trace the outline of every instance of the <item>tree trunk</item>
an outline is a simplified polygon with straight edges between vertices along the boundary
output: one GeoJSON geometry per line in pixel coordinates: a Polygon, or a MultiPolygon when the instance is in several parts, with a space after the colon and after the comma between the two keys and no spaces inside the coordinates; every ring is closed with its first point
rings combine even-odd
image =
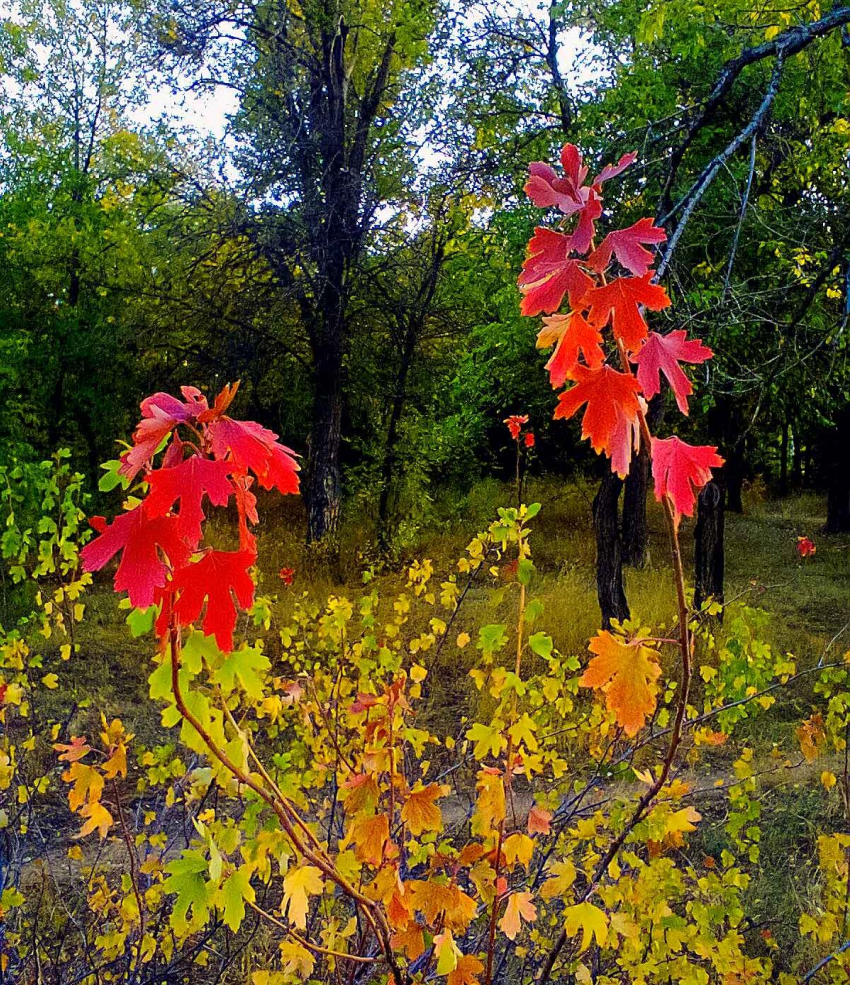
{"type": "Polygon", "coordinates": [[[593,516],[597,550],[597,593],[602,616],[603,627],[610,628],[612,620],[622,621],[629,618],[630,614],[623,581],[622,558],[618,504],[623,482],[616,474],[606,470],[593,503],[593,516]]]}
{"type": "Polygon", "coordinates": [[[788,493],[788,470],[789,448],[789,421],[786,419],[783,424],[781,435],[780,457],[779,496],[786,496],[788,493]]]}
{"type": "Polygon", "coordinates": [[[309,544],[326,543],[331,555],[336,554],[340,514],[341,490],[339,457],[341,437],[342,401],[342,310],[326,312],[320,344],[314,347],[314,394],[308,477],[305,489],[308,521],[307,539],[309,544]]]}
{"type": "Polygon", "coordinates": [[[408,336],[397,376],[390,415],[381,472],[381,483],[378,509],[377,530],[378,545],[381,551],[386,551],[390,541],[389,520],[389,506],[393,480],[397,462],[398,433],[406,396],[406,382],[412,362],[415,348],[416,334],[411,330],[408,336]]]}
{"type": "Polygon", "coordinates": [[[825,447],[824,466],[828,476],[827,505],[827,518],[825,533],[841,533],[850,532],[850,458],[847,453],[850,442],[850,407],[845,407],[836,416],[835,427],[831,428],[826,436],[825,447]]]}
{"type": "MultiPolygon", "coordinates": [[[[642,447],[639,455],[634,457],[625,484],[622,517],[622,552],[624,564],[637,568],[645,567],[648,557],[647,498],[650,478],[651,464],[649,449],[642,447]]],[[[647,411],[647,420],[650,430],[654,433],[662,422],[664,413],[663,394],[658,394],[650,400],[647,411]]]]}
{"type": "Polygon", "coordinates": [[[694,532],[695,542],[695,584],[694,607],[698,611],[706,601],[712,598],[721,603],[724,601],[724,578],[725,556],[724,544],[725,528],[725,469],[719,469],[714,472],[714,477],[701,491],[698,498],[697,519],[694,532]]]}
{"type": "Polygon", "coordinates": [[[730,440],[725,444],[724,453],[727,462],[724,467],[726,487],[726,509],[731,512],[738,513],[743,513],[743,507],[742,492],[746,469],[745,454],[745,440],[743,436],[736,436],[730,433],[730,440]]]}

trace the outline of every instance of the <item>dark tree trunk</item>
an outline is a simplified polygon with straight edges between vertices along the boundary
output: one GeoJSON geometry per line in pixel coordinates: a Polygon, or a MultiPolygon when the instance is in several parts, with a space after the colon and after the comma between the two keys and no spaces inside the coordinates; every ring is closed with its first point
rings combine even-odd
{"type": "Polygon", "coordinates": [[[802,467],[802,446],[801,433],[799,425],[795,424],[792,429],[793,448],[792,461],[791,467],[792,471],[791,477],[792,487],[797,490],[801,489],[803,484],[802,467]]]}
{"type": "MultiPolygon", "coordinates": [[[[625,482],[622,518],[622,549],[623,563],[636,568],[644,567],[648,558],[647,498],[649,486],[651,461],[648,448],[642,447],[639,455],[633,458],[630,470],[625,482]]],[[[650,430],[654,433],[662,422],[664,409],[662,393],[650,400],[647,412],[647,420],[650,430]]]]}
{"type": "Polygon", "coordinates": [[[781,497],[788,495],[788,469],[789,447],[789,421],[786,419],[783,424],[781,436],[780,455],[779,493],[781,497]]]}
{"type": "Polygon", "coordinates": [[[824,444],[824,467],[828,477],[827,498],[827,520],[825,528],[826,533],[841,533],[850,532],[850,457],[847,452],[850,445],[850,407],[845,407],[836,416],[835,426],[826,434],[824,444]]]}
{"type": "Polygon", "coordinates": [[[613,619],[621,621],[629,618],[630,614],[623,583],[622,554],[618,505],[623,482],[618,476],[606,470],[593,503],[593,515],[597,549],[597,590],[603,626],[609,628],[613,619]]]}
{"type": "MultiPolygon", "coordinates": [[[[738,513],[743,513],[743,506],[742,493],[746,470],[745,451],[745,438],[741,435],[730,434],[730,440],[723,445],[726,462],[724,467],[726,487],[726,509],[731,512],[738,513]]],[[[737,414],[730,423],[730,427],[738,421],[737,414]]]]}
{"type": "Polygon", "coordinates": [[[721,604],[724,600],[724,577],[725,555],[724,545],[725,525],[725,482],[724,469],[715,470],[715,476],[701,491],[698,498],[697,519],[694,532],[695,542],[695,584],[694,607],[698,611],[706,601],[713,598],[721,604]]]}
{"type": "Polygon", "coordinates": [[[340,513],[341,490],[339,454],[341,441],[343,333],[344,315],[337,299],[336,305],[326,309],[320,336],[322,342],[314,347],[314,393],[308,476],[305,491],[308,522],[307,539],[310,545],[325,541],[332,555],[336,552],[340,513]]]}
{"type": "Polygon", "coordinates": [[[415,332],[409,331],[398,372],[393,396],[381,471],[381,481],[378,510],[377,531],[379,548],[383,551],[387,549],[390,537],[389,524],[389,507],[394,475],[396,470],[399,429],[405,402],[407,379],[413,359],[416,337],[415,332]]]}

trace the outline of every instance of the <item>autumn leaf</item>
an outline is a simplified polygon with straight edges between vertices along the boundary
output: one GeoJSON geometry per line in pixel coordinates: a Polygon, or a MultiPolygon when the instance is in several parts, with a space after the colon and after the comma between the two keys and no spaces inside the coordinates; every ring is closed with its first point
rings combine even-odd
{"type": "Polygon", "coordinates": [[[551,830],[552,812],[544,808],[534,805],[529,811],[527,819],[527,830],[530,835],[537,834],[548,835],[551,830]]]}
{"type": "Polygon", "coordinates": [[[424,930],[423,926],[415,921],[410,921],[406,928],[392,935],[392,943],[393,947],[404,951],[410,961],[415,961],[425,950],[424,930]]]}
{"type": "Polygon", "coordinates": [[[246,421],[236,421],[228,417],[223,417],[209,424],[208,429],[213,451],[217,459],[225,459],[234,466],[236,471],[250,470],[256,477],[261,487],[265,489],[276,488],[281,494],[296,494],[299,489],[298,471],[300,467],[295,460],[296,452],[278,443],[276,434],[254,422],[246,421]]]}
{"type": "Polygon", "coordinates": [[[447,793],[447,788],[436,783],[432,783],[425,787],[420,783],[410,792],[401,812],[401,818],[406,824],[411,834],[415,837],[429,831],[441,831],[443,826],[442,813],[435,801],[447,793]]]}
{"type": "Polygon", "coordinates": [[[635,378],[604,365],[596,371],[579,366],[575,371],[576,385],[559,395],[559,402],[554,414],[555,419],[569,419],[583,404],[588,405],[582,421],[582,437],[590,439],[594,451],[607,453],[620,474],[627,474],[634,440],[634,426],[638,418],[639,406],[637,395],[641,387],[635,378]]]}
{"type": "Polygon", "coordinates": [[[569,858],[553,862],[546,870],[549,877],[543,884],[541,888],[541,894],[546,900],[564,896],[573,885],[577,875],[575,866],[569,858]]]}
{"type": "Polygon", "coordinates": [[[205,495],[213,506],[225,506],[234,490],[228,477],[232,466],[226,462],[209,460],[194,455],[172,468],[161,468],[150,473],[148,480],[150,491],[144,504],[147,515],[151,518],[165,516],[179,500],[180,506],[176,527],[178,532],[192,547],[196,547],[202,536],[202,524],[205,518],[202,504],[205,495]]]}
{"type": "Polygon", "coordinates": [[[192,419],[207,409],[207,400],[195,387],[182,387],[181,391],[186,401],[181,401],[169,394],[158,392],[148,397],[141,403],[142,419],[135,429],[133,436],[133,447],[121,457],[120,474],[131,479],[150,461],[161,443],[176,426],[192,419]]]}
{"type": "Polygon", "coordinates": [[[630,152],[621,156],[619,162],[615,165],[606,165],[594,180],[592,184],[594,188],[599,188],[603,183],[612,178],[618,176],[632,164],[637,158],[637,152],[630,152]]]}
{"type": "Polygon", "coordinates": [[[234,596],[242,610],[250,608],[254,598],[254,584],[248,572],[257,558],[252,552],[244,551],[230,552],[210,550],[197,561],[177,571],[173,578],[173,591],[178,597],[173,609],[182,627],[191,625],[199,618],[206,603],[202,627],[205,635],[215,637],[218,646],[225,654],[233,650],[233,631],[238,617],[234,596]]]}
{"type": "Polygon", "coordinates": [[[592,937],[596,938],[597,943],[600,947],[604,946],[607,938],[608,919],[605,912],[587,901],[567,907],[564,912],[566,933],[571,937],[576,936],[580,931],[582,935],[580,951],[586,950],[590,944],[592,937]]]}
{"type": "Polygon", "coordinates": [[[520,832],[513,832],[503,842],[502,849],[507,866],[511,866],[518,862],[528,869],[534,850],[534,841],[527,835],[520,832]]]}
{"type": "Polygon", "coordinates": [[[590,290],[581,303],[588,308],[588,321],[599,329],[605,327],[610,319],[614,336],[621,340],[629,351],[636,351],[647,334],[647,324],[641,312],[641,307],[656,311],[666,308],[671,302],[662,286],[651,283],[652,272],[640,277],[620,277],[603,286],[590,290]]]}
{"type": "Polygon", "coordinates": [[[506,807],[504,785],[500,771],[479,770],[476,786],[477,796],[475,809],[472,819],[472,833],[478,835],[486,835],[496,827],[505,817],[506,807]]]}
{"type": "Polygon", "coordinates": [[[499,927],[511,941],[515,940],[521,928],[523,920],[530,923],[535,921],[537,916],[536,908],[533,903],[533,895],[528,892],[514,892],[509,897],[505,911],[499,922],[499,927]]]}
{"type": "Polygon", "coordinates": [[[294,941],[285,940],[280,943],[278,950],[282,971],[288,982],[293,976],[306,981],[311,975],[315,965],[315,957],[309,950],[294,941]]]}
{"type": "Polygon", "coordinates": [[[666,231],[655,226],[650,218],[643,218],[629,227],[608,233],[600,245],[588,259],[588,266],[601,274],[609,265],[612,255],[616,256],[619,263],[634,275],[640,277],[647,273],[654,260],[654,255],[641,244],[656,244],[666,241],[666,231]]]}
{"type": "Polygon", "coordinates": [[[686,331],[677,330],[664,335],[652,332],[632,359],[638,365],[637,376],[645,397],[650,399],[661,391],[661,373],[666,377],[675,395],[679,410],[686,415],[689,411],[687,398],[693,391],[692,383],[680,367],[680,361],[699,365],[714,356],[712,351],[699,340],[686,340],[686,331]]]}
{"type": "Polygon", "coordinates": [[[807,762],[812,762],[818,757],[826,742],[826,735],[822,715],[818,713],[803,722],[796,730],[796,734],[800,743],[801,750],[807,762]]]}
{"type": "Polygon", "coordinates": [[[355,855],[358,860],[376,867],[382,863],[384,848],[389,838],[389,830],[388,819],[384,813],[373,817],[357,818],[352,825],[347,839],[355,844],[355,855]]]}
{"type": "Polygon", "coordinates": [[[597,328],[589,324],[580,312],[574,311],[567,315],[555,315],[543,319],[544,325],[537,337],[537,348],[547,348],[554,344],[555,348],[545,368],[550,373],[550,382],[553,388],[560,388],[569,379],[574,379],[576,368],[580,365],[579,354],[583,355],[586,366],[592,369],[598,369],[604,361],[605,355],[601,346],[602,336],[597,328]]]}
{"type": "Polygon", "coordinates": [[[97,830],[102,840],[114,823],[112,816],[99,800],[93,800],[80,809],[80,816],[87,819],[76,836],[82,838],[97,830]]]}
{"type": "Polygon", "coordinates": [[[462,955],[455,942],[451,930],[447,929],[434,937],[433,944],[436,961],[436,971],[438,975],[446,976],[455,971],[462,955]]]}
{"type": "Polygon", "coordinates": [[[310,865],[303,865],[297,868],[289,870],[283,879],[283,900],[281,909],[287,915],[290,922],[298,929],[305,929],[310,896],[320,895],[325,890],[321,872],[317,867],[310,865]]]}
{"type": "Polygon", "coordinates": [[[562,148],[560,157],[564,175],[560,176],[551,166],[543,162],[532,162],[529,166],[529,178],[524,187],[526,193],[534,205],[543,208],[555,206],[565,215],[569,216],[583,208],[589,196],[590,188],[583,185],[589,169],[583,165],[581,154],[573,144],[565,144],[562,148]]]}
{"type": "Polygon", "coordinates": [[[570,257],[573,248],[572,237],[539,226],[528,245],[528,255],[517,283],[524,295],[520,310],[523,315],[529,316],[556,311],[560,306],[565,294],[569,295],[571,305],[578,303],[593,286],[594,282],[583,270],[578,260],[570,257]]]}
{"type": "Polygon", "coordinates": [[[121,558],[114,580],[115,592],[127,591],[131,604],[136,608],[146,609],[154,603],[155,590],[165,586],[171,566],[176,568],[186,563],[191,551],[180,535],[176,517],[149,517],[142,505],[137,507],[116,517],[108,527],[100,518],[93,518],[92,523],[101,534],[79,552],[84,570],[90,572],[99,571],[121,550],[121,558]],[[167,557],[168,564],[160,555],[167,557]]]}
{"type": "Polygon", "coordinates": [[[88,744],[85,736],[73,736],[69,744],[64,744],[58,743],[53,745],[53,749],[61,754],[57,758],[65,762],[72,763],[76,762],[84,758],[91,750],[91,746],[88,744]]]}
{"type": "Polygon", "coordinates": [[[590,641],[588,649],[594,654],[579,682],[581,686],[601,689],[605,696],[607,709],[614,714],[617,722],[629,736],[635,735],[643,726],[646,718],[654,712],[656,705],[656,682],[661,672],[655,651],[645,645],[645,641],[640,639],[628,641],[603,629],[590,641]]]}
{"type": "Polygon", "coordinates": [[[677,512],[689,516],[693,514],[696,493],[712,478],[711,469],[721,467],[725,461],[716,453],[716,446],[692,446],[673,436],[666,439],[652,439],[652,468],[656,499],[661,501],[664,495],[669,495],[677,512]]]}
{"type": "Polygon", "coordinates": [[[484,970],[484,964],[473,954],[459,956],[455,970],[450,972],[447,979],[447,985],[479,985],[479,981],[478,977],[484,970]]]}

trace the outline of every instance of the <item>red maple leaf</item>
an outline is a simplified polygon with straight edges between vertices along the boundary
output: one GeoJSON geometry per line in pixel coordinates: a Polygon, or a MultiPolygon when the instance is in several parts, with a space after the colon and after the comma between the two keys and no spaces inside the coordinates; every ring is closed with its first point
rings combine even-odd
{"type": "Polygon", "coordinates": [[[611,320],[614,333],[630,351],[636,350],[647,334],[647,325],[640,310],[641,306],[657,311],[669,306],[670,302],[665,290],[661,286],[650,283],[652,274],[648,273],[642,277],[632,278],[617,278],[607,285],[590,290],[582,301],[583,305],[589,308],[588,320],[598,328],[603,328],[611,320]]]}
{"type": "Polygon", "coordinates": [[[546,348],[554,344],[556,346],[546,366],[552,387],[561,388],[567,379],[573,379],[576,368],[580,365],[579,354],[583,354],[587,366],[592,369],[600,368],[606,355],[601,347],[602,337],[598,329],[588,323],[580,312],[574,311],[567,315],[555,315],[543,319],[544,325],[537,337],[537,348],[546,348]]]}
{"type": "Polygon", "coordinates": [[[133,437],[134,446],[121,457],[122,465],[119,472],[131,479],[149,462],[162,440],[179,424],[190,420],[207,409],[207,400],[195,387],[182,387],[181,392],[186,399],[185,403],[166,393],[158,392],[148,397],[141,403],[142,419],[136,428],[133,437]]]}
{"type": "Polygon", "coordinates": [[[650,399],[661,391],[660,373],[664,373],[675,395],[679,409],[683,414],[688,415],[688,397],[693,391],[692,384],[679,365],[680,361],[696,364],[702,363],[712,357],[712,351],[699,340],[686,340],[686,331],[677,330],[664,335],[652,332],[632,360],[638,365],[637,376],[645,396],[650,399]]]}
{"type": "Polygon", "coordinates": [[[640,450],[640,425],[637,416],[631,417],[622,409],[618,409],[616,422],[611,434],[610,450],[611,464],[611,470],[623,478],[629,473],[632,454],[632,449],[637,454],[640,450]]]}
{"type": "Polygon", "coordinates": [[[227,461],[214,461],[194,455],[174,467],[159,469],[150,473],[147,480],[150,486],[150,491],[144,505],[149,517],[165,516],[180,500],[180,511],[177,517],[177,529],[181,536],[194,548],[202,537],[202,524],[205,518],[202,504],[205,494],[213,506],[225,506],[234,489],[228,477],[232,467],[227,461]]]}
{"type": "Polygon", "coordinates": [[[606,165],[597,177],[593,181],[593,186],[596,190],[606,181],[621,174],[627,168],[637,159],[637,152],[632,152],[624,154],[616,165],[606,165]]]}
{"type": "Polygon", "coordinates": [[[639,409],[638,399],[639,385],[635,377],[616,371],[606,364],[596,370],[578,366],[575,372],[576,385],[559,395],[559,402],[554,414],[555,419],[567,419],[573,416],[580,407],[588,404],[582,422],[582,437],[589,438],[595,451],[607,453],[618,466],[629,460],[632,440],[631,425],[636,420],[639,409]]]}
{"type": "Polygon", "coordinates": [[[518,279],[518,283],[524,295],[520,309],[522,314],[528,316],[556,311],[562,302],[565,293],[569,293],[571,303],[578,302],[593,286],[593,281],[581,268],[578,261],[569,257],[572,250],[571,237],[539,226],[528,244],[528,256],[523,265],[523,271],[518,279]]]}
{"type": "Polygon", "coordinates": [[[724,461],[716,452],[716,446],[692,446],[673,436],[666,439],[652,439],[652,467],[656,498],[660,501],[665,494],[669,495],[677,512],[692,517],[696,493],[711,479],[711,469],[722,466],[724,461]]]}
{"type": "Polygon", "coordinates": [[[184,564],[190,556],[190,550],[179,534],[177,517],[150,517],[141,505],[119,516],[107,527],[103,518],[92,518],[92,523],[101,535],[84,547],[80,554],[84,570],[91,572],[100,570],[121,550],[122,555],[114,580],[115,591],[127,591],[133,607],[148,608],[154,601],[155,589],[164,587],[170,570],[184,564]],[[160,555],[160,551],[167,559],[167,564],[160,555]]]}
{"type": "Polygon", "coordinates": [[[802,558],[806,558],[815,554],[817,550],[816,546],[812,540],[806,536],[798,536],[797,541],[797,553],[802,558]]]}
{"type": "Polygon", "coordinates": [[[528,415],[511,415],[503,421],[508,428],[512,439],[516,441],[519,437],[522,428],[529,420],[528,415]]]}
{"type": "Polygon", "coordinates": [[[642,218],[638,222],[627,228],[610,232],[589,258],[587,264],[600,273],[607,268],[614,254],[620,264],[636,276],[643,276],[655,260],[653,254],[640,244],[651,244],[663,242],[666,238],[665,230],[655,226],[650,218],[642,218]]]}
{"type": "Polygon", "coordinates": [[[589,171],[582,163],[582,157],[575,145],[565,144],[561,151],[561,161],[564,173],[561,178],[550,165],[543,162],[532,162],[529,167],[529,179],[523,188],[535,206],[544,208],[556,205],[565,215],[571,215],[583,208],[587,200],[590,189],[583,185],[589,171]]]}
{"type": "Polygon", "coordinates": [[[248,529],[248,522],[255,524],[259,521],[256,505],[256,496],[251,492],[250,487],[253,482],[253,477],[244,474],[233,476],[233,484],[239,520],[239,535],[240,549],[256,552],[256,536],[248,529]]]}
{"type": "Polygon", "coordinates": [[[172,587],[174,594],[179,593],[173,610],[182,626],[192,625],[199,617],[206,604],[202,626],[205,636],[213,635],[221,651],[227,653],[233,649],[233,631],[238,617],[234,596],[242,610],[250,608],[254,599],[254,584],[248,571],[257,558],[251,551],[230,552],[210,550],[197,561],[178,570],[173,576],[172,587]]]}
{"type": "Polygon", "coordinates": [[[282,494],[297,493],[299,488],[298,472],[300,467],[295,460],[296,453],[277,442],[278,435],[254,422],[236,421],[228,417],[222,417],[207,426],[213,451],[217,459],[227,459],[239,470],[251,470],[264,489],[277,488],[282,494]]]}

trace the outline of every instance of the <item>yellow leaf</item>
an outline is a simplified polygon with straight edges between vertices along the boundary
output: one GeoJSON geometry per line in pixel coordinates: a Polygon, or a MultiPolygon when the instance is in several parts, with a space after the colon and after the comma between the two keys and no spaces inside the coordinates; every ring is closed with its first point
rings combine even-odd
{"type": "Polygon", "coordinates": [[[470,642],[470,638],[469,634],[465,632],[461,632],[457,637],[456,644],[458,648],[463,649],[470,642]]]}
{"type": "MultiPolygon", "coordinates": [[[[287,982],[291,980],[290,976],[296,976],[306,980],[312,972],[315,965],[315,959],[311,952],[299,944],[293,941],[284,941],[279,948],[284,978],[287,982]]],[[[272,978],[271,982],[277,983],[272,978]]]]}
{"type": "Polygon", "coordinates": [[[435,956],[437,960],[436,971],[438,975],[448,975],[457,969],[461,953],[455,943],[451,930],[447,930],[435,936],[433,942],[435,956]]]}
{"type": "Polygon", "coordinates": [[[306,919],[310,895],[320,895],[323,891],[324,886],[321,871],[316,867],[309,865],[305,865],[295,869],[289,870],[284,878],[283,885],[283,898],[282,909],[288,916],[289,921],[298,929],[306,929],[306,919]]]}
{"type": "Polygon", "coordinates": [[[565,895],[575,881],[576,871],[574,864],[568,859],[554,862],[547,870],[551,877],[544,882],[541,888],[541,895],[547,900],[565,895]]]}
{"type": "Polygon", "coordinates": [[[836,776],[831,771],[823,771],[820,778],[821,782],[825,789],[829,790],[836,786],[837,780],[836,776]]]}
{"type": "Polygon", "coordinates": [[[352,826],[349,835],[349,840],[355,844],[355,856],[360,861],[377,867],[382,863],[384,847],[389,837],[389,829],[387,816],[383,814],[374,817],[357,819],[352,826]]]}
{"type": "Polygon", "coordinates": [[[512,865],[518,861],[527,869],[530,863],[534,848],[534,843],[528,835],[519,832],[515,832],[508,837],[503,843],[503,852],[508,865],[512,865]]]}
{"type": "Polygon", "coordinates": [[[97,829],[102,840],[114,822],[112,816],[100,801],[94,801],[85,805],[80,811],[80,816],[88,818],[76,837],[84,837],[97,829]]]}
{"type": "Polygon", "coordinates": [[[42,678],[41,683],[45,685],[49,689],[57,689],[59,680],[57,675],[54,673],[49,673],[42,678]]]}
{"type": "Polygon", "coordinates": [[[448,974],[447,985],[478,985],[478,976],[484,969],[483,963],[474,955],[462,955],[458,960],[455,970],[448,974]]]}
{"type": "Polygon", "coordinates": [[[532,922],[536,919],[537,913],[532,894],[527,892],[514,892],[509,898],[504,914],[499,922],[499,927],[510,940],[514,941],[521,928],[522,920],[532,922]]]}
{"type": "Polygon", "coordinates": [[[646,718],[652,714],[656,707],[656,682],[661,672],[655,651],[645,645],[641,638],[629,642],[606,631],[602,631],[590,641],[588,648],[595,656],[590,662],[579,682],[583,686],[603,690],[607,707],[613,714],[628,736],[635,735],[643,726],[646,718]]]}
{"type": "Polygon", "coordinates": [[[565,913],[565,925],[566,933],[572,937],[577,935],[581,930],[582,936],[580,951],[586,951],[594,935],[599,946],[604,946],[607,937],[608,919],[605,913],[597,907],[587,902],[583,902],[566,908],[565,913]]]}

